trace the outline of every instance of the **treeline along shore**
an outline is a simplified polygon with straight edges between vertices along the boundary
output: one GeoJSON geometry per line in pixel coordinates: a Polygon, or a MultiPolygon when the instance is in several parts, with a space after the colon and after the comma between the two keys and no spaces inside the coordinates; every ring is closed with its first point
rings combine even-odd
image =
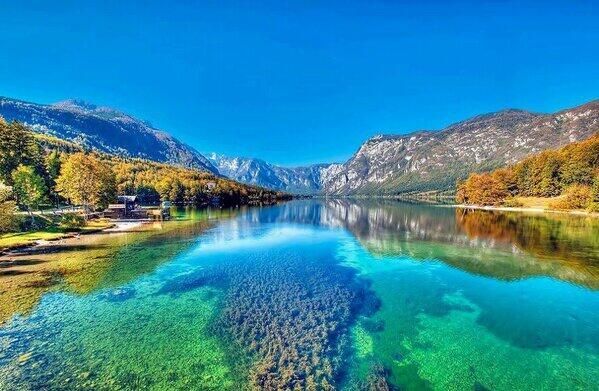
{"type": "Polygon", "coordinates": [[[458,184],[456,200],[462,205],[488,207],[529,208],[585,211],[595,213],[599,212],[599,132],[586,140],[572,143],[560,149],[549,150],[530,156],[515,164],[489,172],[471,174],[466,180],[458,184]]]}
{"type": "MultiPolygon", "coordinates": [[[[117,156],[88,150],[77,144],[35,132],[20,122],[7,122],[0,118],[0,233],[37,229],[43,224],[36,212],[42,209],[56,209],[66,206],[78,206],[79,214],[85,218],[95,211],[101,211],[116,200],[118,195],[136,195],[142,204],[156,204],[162,201],[169,201],[174,205],[202,206],[206,205],[233,206],[248,204],[270,204],[290,198],[287,194],[239,183],[204,171],[140,159],[117,156]]],[[[64,213],[62,225],[76,224],[79,217],[64,213]]]]}

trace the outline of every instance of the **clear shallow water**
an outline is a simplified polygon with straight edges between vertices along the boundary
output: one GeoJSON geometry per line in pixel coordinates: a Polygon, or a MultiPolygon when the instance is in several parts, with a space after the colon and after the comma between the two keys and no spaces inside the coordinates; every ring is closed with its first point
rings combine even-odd
{"type": "Polygon", "coordinates": [[[599,222],[588,218],[459,211],[455,209],[397,203],[336,200],[332,201],[297,201],[275,207],[195,213],[183,221],[169,223],[154,231],[95,238],[52,254],[36,254],[20,260],[24,266],[1,268],[0,389],[245,389],[257,388],[368,389],[374,385],[416,389],[532,389],[593,390],[599,375],[599,222]]]}

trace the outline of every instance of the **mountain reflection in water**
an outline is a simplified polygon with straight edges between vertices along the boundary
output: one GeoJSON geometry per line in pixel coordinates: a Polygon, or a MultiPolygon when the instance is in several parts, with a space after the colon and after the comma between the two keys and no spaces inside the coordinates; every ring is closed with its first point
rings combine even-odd
{"type": "Polygon", "coordinates": [[[598,220],[581,216],[469,211],[445,207],[380,200],[301,200],[270,207],[239,208],[232,211],[183,211],[181,220],[168,222],[152,231],[83,238],[78,243],[43,253],[26,254],[3,265],[0,283],[0,390],[9,389],[387,389],[591,389],[599,373],[598,220]]]}
{"type": "Polygon", "coordinates": [[[500,279],[511,280],[535,276],[547,276],[583,285],[595,289],[599,288],[599,218],[562,214],[532,214],[458,209],[447,207],[382,200],[357,200],[335,199],[316,203],[291,203],[280,209],[279,214],[271,217],[272,221],[293,221],[348,229],[370,253],[382,256],[388,255],[405,256],[421,260],[438,260],[468,272],[500,279]]]}

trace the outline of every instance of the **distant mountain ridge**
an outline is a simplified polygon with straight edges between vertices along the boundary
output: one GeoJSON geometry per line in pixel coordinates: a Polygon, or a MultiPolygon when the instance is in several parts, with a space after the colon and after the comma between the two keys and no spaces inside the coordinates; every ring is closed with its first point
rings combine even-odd
{"type": "Polygon", "coordinates": [[[341,168],[341,164],[318,164],[302,167],[288,168],[275,165],[268,163],[263,160],[255,158],[229,157],[215,153],[211,153],[206,155],[211,162],[219,171],[223,175],[243,183],[251,184],[288,192],[295,194],[317,194],[322,192],[322,184],[327,181],[341,168]]]}
{"type": "Polygon", "coordinates": [[[141,158],[209,171],[245,183],[298,194],[357,195],[379,195],[454,189],[456,181],[466,178],[470,172],[492,169],[518,161],[530,154],[584,139],[599,131],[599,100],[552,114],[535,113],[517,109],[509,109],[481,115],[456,123],[437,131],[423,130],[401,135],[378,135],[367,140],[348,161],[342,164],[319,164],[303,167],[290,168],[278,166],[255,158],[228,157],[214,153],[206,157],[191,147],[144,121],[107,107],[102,107],[76,100],[69,100],[50,105],[35,104],[14,99],[0,97],[0,115],[6,119],[23,122],[38,132],[51,135],[111,154],[141,158]]]}
{"type": "Polygon", "coordinates": [[[69,100],[50,105],[37,104],[4,97],[0,97],[0,115],[9,121],[14,120],[22,122],[38,132],[54,136],[80,144],[86,147],[117,155],[141,158],[204,170],[218,175],[218,170],[202,155],[193,148],[187,145],[165,132],[155,128],[150,123],[135,118],[112,108],[102,107],[76,100],[69,100]]]}
{"type": "Polygon", "coordinates": [[[339,195],[360,194],[389,194],[449,189],[454,188],[457,180],[465,178],[470,172],[490,169],[515,162],[532,153],[547,149],[560,147],[571,142],[582,140],[599,131],[599,99],[586,104],[552,114],[541,114],[512,109],[481,115],[456,123],[438,131],[419,131],[403,135],[380,135],[367,140],[336,174],[323,183],[323,193],[339,195]]]}

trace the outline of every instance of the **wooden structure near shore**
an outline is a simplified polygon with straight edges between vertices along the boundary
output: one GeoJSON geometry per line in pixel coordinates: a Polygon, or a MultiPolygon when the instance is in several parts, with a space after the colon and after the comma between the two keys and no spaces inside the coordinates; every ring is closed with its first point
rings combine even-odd
{"type": "Polygon", "coordinates": [[[104,217],[121,220],[143,220],[147,219],[162,220],[166,220],[170,219],[170,208],[162,206],[153,208],[151,207],[143,207],[138,204],[137,196],[128,196],[124,195],[122,196],[118,196],[118,203],[114,204],[109,204],[108,208],[104,211],[104,217]]]}

